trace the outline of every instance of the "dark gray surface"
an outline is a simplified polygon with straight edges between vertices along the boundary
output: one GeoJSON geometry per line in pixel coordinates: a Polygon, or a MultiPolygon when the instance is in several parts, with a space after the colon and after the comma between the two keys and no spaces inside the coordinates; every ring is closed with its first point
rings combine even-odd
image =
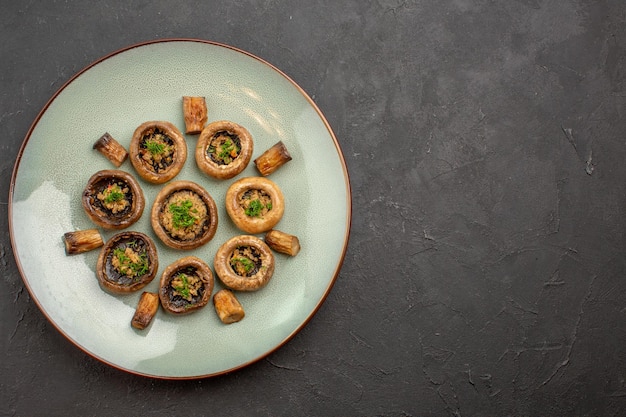
{"type": "Polygon", "coordinates": [[[403,0],[302,2],[292,1],[189,2],[105,1],[94,2],[42,1],[2,2],[0,94],[0,227],[0,271],[4,289],[0,294],[0,416],[79,415],[171,415],[486,416],[624,415],[626,411],[626,265],[624,231],[626,158],[626,5],[623,1],[477,0],[416,1],[403,0]],[[353,187],[353,229],[346,259],[333,291],[311,323],[284,347],[263,360],[230,375],[197,381],[160,381],[126,374],[95,361],[67,341],[47,322],[26,291],[16,267],[8,235],[7,205],[11,172],[22,141],[41,107],[67,79],[99,57],[134,43],[168,37],[192,37],[226,43],[251,52],[282,69],[308,92],[326,115],[343,148],[353,187]]]}

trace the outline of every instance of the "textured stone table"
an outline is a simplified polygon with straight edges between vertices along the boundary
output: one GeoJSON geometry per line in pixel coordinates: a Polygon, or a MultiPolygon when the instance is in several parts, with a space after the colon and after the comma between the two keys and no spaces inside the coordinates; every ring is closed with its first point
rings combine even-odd
{"type": "Polygon", "coordinates": [[[2,6],[0,82],[0,225],[5,232],[0,239],[0,357],[0,416],[143,415],[505,416],[622,415],[626,414],[626,257],[625,253],[626,157],[626,5],[623,1],[523,0],[500,2],[480,0],[413,1],[405,0],[299,2],[131,1],[104,0],[99,2],[4,2],[2,6]],[[71,76],[103,55],[142,41],[171,37],[200,38],[233,45],[269,61],[294,79],[318,104],[337,135],[347,163],[353,191],[352,234],[345,261],[332,292],[311,322],[284,347],[249,367],[224,376],[192,381],[161,381],[123,373],[86,355],[57,332],[32,301],[17,270],[8,234],[8,198],[11,173],[22,141],[42,106],[71,76]]]}

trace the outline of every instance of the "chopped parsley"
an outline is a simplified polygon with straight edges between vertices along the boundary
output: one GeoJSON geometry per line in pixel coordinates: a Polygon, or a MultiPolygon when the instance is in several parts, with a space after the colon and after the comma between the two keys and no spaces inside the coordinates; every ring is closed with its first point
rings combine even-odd
{"type": "Polygon", "coordinates": [[[105,197],[104,198],[104,203],[109,204],[120,201],[124,198],[124,194],[121,189],[119,185],[115,184],[113,184],[108,186],[104,193],[105,197]]]}
{"type": "Polygon", "coordinates": [[[259,217],[264,206],[263,205],[260,200],[256,199],[254,201],[253,199],[245,210],[245,214],[248,216],[253,217],[259,217]]]}
{"type": "Polygon", "coordinates": [[[176,286],[173,285],[174,290],[175,290],[185,299],[189,299],[191,294],[190,293],[190,286],[189,282],[188,277],[186,274],[182,273],[177,276],[177,281],[181,283],[180,285],[176,286]]]}
{"type": "Polygon", "coordinates": [[[241,150],[237,143],[228,137],[220,143],[216,145],[212,144],[207,148],[207,152],[213,155],[214,160],[217,162],[222,162],[225,164],[230,164],[238,155],[241,150]]]}
{"type": "Polygon", "coordinates": [[[172,215],[172,220],[174,228],[184,228],[192,226],[196,223],[197,219],[192,213],[196,213],[198,211],[196,209],[192,209],[193,204],[191,200],[184,200],[177,204],[175,203],[169,205],[169,210],[172,215]]]}
{"type": "Polygon", "coordinates": [[[235,153],[236,152],[235,145],[230,139],[228,139],[222,144],[221,149],[221,151],[218,156],[223,159],[226,163],[228,163],[232,160],[231,157],[234,157],[233,153],[235,153]]]}
{"type": "Polygon", "coordinates": [[[145,142],[145,146],[148,151],[149,152],[153,155],[157,155],[161,154],[165,152],[167,148],[167,146],[165,143],[154,140],[146,140],[145,142]]]}
{"type": "Polygon", "coordinates": [[[255,266],[254,262],[250,260],[250,259],[246,257],[241,256],[239,257],[233,257],[230,261],[230,263],[233,268],[237,268],[237,266],[240,266],[246,272],[244,273],[249,273],[255,266]]]}
{"type": "Polygon", "coordinates": [[[130,250],[137,260],[134,261],[124,248],[118,247],[113,250],[113,255],[117,260],[116,267],[121,274],[133,277],[138,277],[147,273],[149,268],[148,259],[146,253],[140,253],[130,250]]]}
{"type": "Polygon", "coordinates": [[[247,216],[252,217],[258,217],[260,216],[263,209],[266,208],[267,210],[271,210],[272,206],[271,202],[267,203],[267,205],[264,205],[259,199],[255,199],[251,201],[250,202],[248,206],[244,211],[247,216]]]}

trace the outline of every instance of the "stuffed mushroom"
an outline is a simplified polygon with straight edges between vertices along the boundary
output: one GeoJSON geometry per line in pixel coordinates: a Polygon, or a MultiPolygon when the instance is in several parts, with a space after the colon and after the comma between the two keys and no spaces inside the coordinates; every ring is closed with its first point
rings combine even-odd
{"type": "Polygon", "coordinates": [[[162,307],[171,314],[182,315],[190,313],[204,307],[209,301],[213,290],[214,282],[213,273],[207,264],[199,258],[192,256],[179,259],[167,267],[161,276],[159,288],[159,295],[162,307]]]}
{"type": "Polygon", "coordinates": [[[265,232],[271,229],[279,222],[283,215],[285,206],[283,194],[279,187],[275,183],[268,179],[261,177],[247,177],[234,182],[227,191],[225,201],[227,213],[237,227],[243,231],[251,234],[255,234],[265,232]]]}
{"type": "Polygon", "coordinates": [[[272,252],[268,246],[260,239],[254,236],[248,235],[240,235],[230,239],[219,248],[214,258],[214,266],[216,274],[225,286],[233,290],[242,291],[256,291],[267,285],[273,275],[275,264],[275,260],[272,252]]]}
{"type": "Polygon", "coordinates": [[[196,161],[198,166],[203,172],[212,177],[219,179],[228,179],[235,176],[244,170],[250,161],[253,151],[253,140],[251,135],[247,129],[233,122],[223,120],[210,123],[202,130],[198,139],[195,154],[196,161]]]}
{"type": "Polygon", "coordinates": [[[82,195],[82,205],[89,218],[96,224],[106,229],[121,229],[126,228],[135,223],[142,215],[145,205],[145,201],[142,189],[132,175],[120,170],[102,170],[94,174],[88,181],[82,195]]]}
{"type": "Polygon", "coordinates": [[[208,243],[213,237],[217,229],[218,221],[217,207],[211,195],[202,187],[192,181],[175,181],[165,186],[157,195],[151,211],[151,222],[153,230],[163,243],[172,248],[185,250],[194,249],[208,243]]]}
{"type": "Polygon", "coordinates": [[[131,162],[140,177],[151,183],[161,184],[170,180],[176,176],[183,167],[187,157],[187,145],[181,132],[171,123],[164,121],[148,121],[136,128],[131,140],[129,152],[131,162]]]}
{"type": "Polygon", "coordinates": [[[96,268],[96,275],[102,287],[110,292],[123,294],[136,291],[144,287],[154,279],[158,269],[158,257],[155,243],[146,235],[139,232],[128,231],[115,234],[101,249],[96,268]]]}

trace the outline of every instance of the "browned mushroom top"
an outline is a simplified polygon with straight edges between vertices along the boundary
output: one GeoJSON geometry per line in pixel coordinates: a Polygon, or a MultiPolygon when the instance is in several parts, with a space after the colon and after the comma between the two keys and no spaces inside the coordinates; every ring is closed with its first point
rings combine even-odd
{"type": "Polygon", "coordinates": [[[131,140],[129,152],[131,162],[139,175],[146,181],[159,184],[167,182],[176,176],[182,168],[187,158],[187,147],[182,133],[171,123],[163,121],[150,121],[142,124],[136,129],[131,140]]]}
{"type": "Polygon", "coordinates": [[[201,131],[197,144],[195,154],[197,165],[202,171],[211,176],[218,179],[228,179],[235,176],[245,169],[251,158],[254,146],[252,137],[248,130],[242,126],[232,122],[223,120],[210,123],[201,131]]]}
{"type": "Polygon", "coordinates": [[[228,288],[241,291],[255,291],[267,285],[273,274],[275,262],[273,254],[268,246],[260,239],[254,236],[248,235],[240,235],[230,239],[219,248],[214,259],[214,265],[216,273],[220,279],[228,288]]]}
{"type": "Polygon", "coordinates": [[[145,204],[143,193],[138,183],[133,176],[126,172],[119,170],[102,170],[94,174],[88,181],[82,195],[82,204],[85,211],[92,221],[103,228],[112,229],[123,229],[133,224],[141,217],[145,204]]]}
{"type": "Polygon", "coordinates": [[[279,187],[275,183],[268,179],[263,177],[247,177],[234,182],[227,191],[225,200],[227,212],[235,225],[245,232],[253,234],[264,232],[270,230],[279,222],[283,215],[285,206],[283,194],[279,187]]]}
{"type": "Polygon", "coordinates": [[[151,222],[153,229],[157,235],[167,246],[177,249],[194,249],[206,243],[212,239],[217,229],[218,221],[217,208],[213,199],[207,191],[196,183],[189,181],[175,181],[165,186],[158,194],[153,205],[151,213],[151,222]]]}
{"type": "Polygon", "coordinates": [[[126,293],[136,291],[144,287],[154,279],[158,268],[158,257],[156,247],[151,239],[144,233],[129,231],[119,233],[112,237],[101,250],[96,267],[96,275],[101,285],[110,291],[116,293],[126,293]]]}
{"type": "Polygon", "coordinates": [[[214,284],[214,280],[212,272],[207,264],[199,258],[193,256],[189,256],[177,260],[166,268],[163,273],[160,280],[159,295],[163,308],[170,313],[182,315],[190,313],[205,306],[210,299],[214,284]]]}

